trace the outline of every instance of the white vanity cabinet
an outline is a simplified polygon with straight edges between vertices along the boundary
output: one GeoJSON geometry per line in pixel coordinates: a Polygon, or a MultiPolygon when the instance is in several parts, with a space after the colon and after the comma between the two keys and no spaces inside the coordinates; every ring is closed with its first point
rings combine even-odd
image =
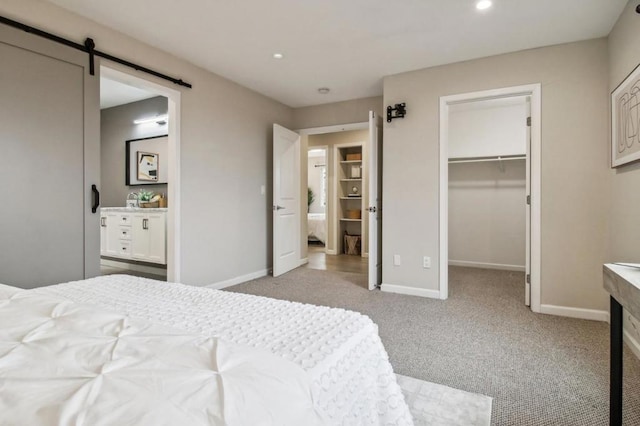
{"type": "Polygon", "coordinates": [[[166,209],[103,208],[101,212],[101,255],[103,256],[161,264],[166,265],[166,209]]]}
{"type": "Polygon", "coordinates": [[[132,214],[132,226],[131,255],[132,259],[137,260],[162,264],[166,264],[166,214],[162,212],[145,213],[141,212],[132,214]]]}

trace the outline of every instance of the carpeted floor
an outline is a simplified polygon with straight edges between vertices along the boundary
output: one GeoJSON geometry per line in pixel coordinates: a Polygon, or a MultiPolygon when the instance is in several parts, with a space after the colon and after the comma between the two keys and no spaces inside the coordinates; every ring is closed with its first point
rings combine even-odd
{"type": "MultiPolygon", "coordinates": [[[[608,425],[608,348],[609,336],[607,323],[535,314],[523,305],[523,278],[522,273],[451,267],[450,272],[449,299],[445,301],[365,290],[364,275],[299,268],[278,278],[266,277],[226,289],[228,290],[306,303],[351,309],[369,315],[377,324],[392,365],[397,373],[471,392],[493,397],[492,424],[509,426],[522,425],[608,425]]],[[[624,386],[624,425],[640,425],[640,361],[625,347],[624,386]]]]}

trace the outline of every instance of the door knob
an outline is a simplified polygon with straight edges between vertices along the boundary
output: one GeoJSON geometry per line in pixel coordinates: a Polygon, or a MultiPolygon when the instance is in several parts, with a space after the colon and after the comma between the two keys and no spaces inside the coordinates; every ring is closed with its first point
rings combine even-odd
{"type": "Polygon", "coordinates": [[[285,209],[286,208],[278,205],[274,205],[273,208],[274,211],[285,209]]]}

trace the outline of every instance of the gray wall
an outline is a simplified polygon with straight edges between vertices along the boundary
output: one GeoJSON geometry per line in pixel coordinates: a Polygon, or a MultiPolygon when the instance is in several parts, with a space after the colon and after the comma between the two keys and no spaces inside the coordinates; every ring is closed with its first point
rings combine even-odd
{"type": "Polygon", "coordinates": [[[535,83],[542,84],[542,188],[541,211],[542,241],[541,304],[604,310],[608,308],[607,295],[602,288],[602,264],[606,258],[609,180],[608,161],[608,55],[606,38],[523,51],[386,77],[384,83],[384,105],[407,102],[407,116],[384,126],[384,163],[383,184],[385,208],[383,236],[383,282],[422,289],[438,290],[439,173],[439,100],[440,96],[535,83]],[[422,256],[431,256],[433,268],[422,269],[422,256]],[[393,254],[402,254],[402,267],[392,267],[393,254]]]}
{"type": "MultiPolygon", "coordinates": [[[[142,189],[160,194],[167,192],[167,185],[152,185],[130,186],[125,185],[125,166],[126,144],[127,140],[163,135],[168,133],[167,124],[148,123],[137,125],[132,122],[136,119],[150,117],[168,113],[168,101],[166,97],[159,96],[154,98],[105,109],[101,111],[101,204],[105,207],[119,207],[124,206],[127,195],[131,192],[137,192],[142,189]]],[[[166,162],[167,158],[160,158],[160,162],[166,162]]]]}
{"type": "Polygon", "coordinates": [[[383,110],[382,97],[380,96],[333,103],[313,106],[297,108],[293,110],[293,122],[296,129],[302,129],[335,125],[368,122],[368,111],[373,111],[382,116],[383,110]]]}
{"type": "MultiPolygon", "coordinates": [[[[100,49],[165,73],[177,76],[193,84],[193,89],[182,88],[166,81],[139,74],[158,83],[181,91],[181,249],[181,281],[189,284],[204,285],[262,271],[271,266],[271,180],[272,123],[278,123],[292,128],[293,116],[291,108],[169,54],[47,2],[36,0],[4,0],[0,5],[0,14],[79,42],[90,36],[96,40],[100,49]],[[266,195],[261,194],[261,185],[266,185],[266,195]]],[[[106,62],[110,66],[131,74],[136,71],[106,62]]]]}
{"type": "MultiPolygon", "coordinates": [[[[640,184],[640,162],[624,165],[610,171],[611,197],[609,201],[611,222],[610,249],[610,261],[638,263],[640,258],[640,227],[637,222],[640,217],[640,199],[637,195],[640,184]]],[[[629,2],[620,17],[609,37],[609,65],[610,69],[609,90],[613,91],[640,62],[640,15],[635,13],[635,8],[638,2],[629,2]]],[[[636,340],[640,342],[640,320],[634,319],[625,312],[625,329],[633,334],[636,340]]]]}

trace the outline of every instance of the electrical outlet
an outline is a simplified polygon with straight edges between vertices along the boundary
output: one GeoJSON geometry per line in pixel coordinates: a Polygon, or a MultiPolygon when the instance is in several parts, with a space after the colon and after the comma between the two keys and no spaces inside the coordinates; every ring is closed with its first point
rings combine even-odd
{"type": "Polygon", "coordinates": [[[423,259],[423,268],[427,269],[431,268],[431,258],[427,256],[424,256],[423,259]]]}
{"type": "Polygon", "coordinates": [[[394,266],[400,266],[401,264],[401,259],[400,255],[396,254],[393,257],[393,262],[394,266]]]}

